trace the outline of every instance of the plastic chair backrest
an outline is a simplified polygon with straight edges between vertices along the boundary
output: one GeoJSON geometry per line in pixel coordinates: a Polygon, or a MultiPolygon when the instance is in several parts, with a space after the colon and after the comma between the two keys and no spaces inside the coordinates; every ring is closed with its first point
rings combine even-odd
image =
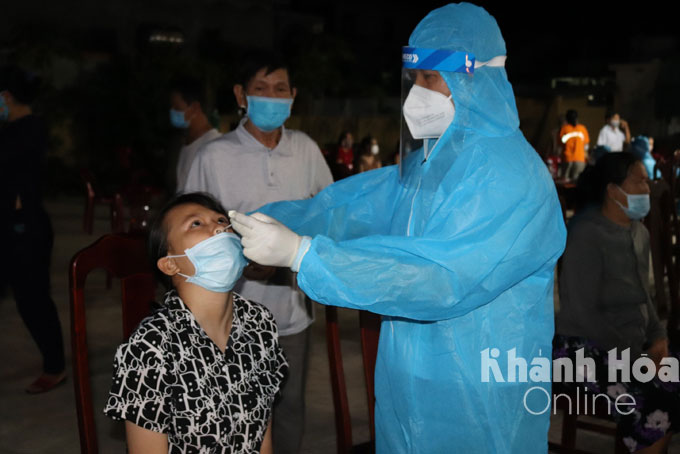
{"type": "Polygon", "coordinates": [[[674,233],[673,228],[674,216],[676,208],[670,188],[665,180],[655,180],[650,182],[650,213],[644,220],[650,234],[650,245],[658,309],[662,316],[664,311],[668,310],[668,321],[667,326],[669,337],[673,340],[677,337],[678,321],[680,310],[680,292],[677,272],[677,268],[673,262],[674,249],[673,240],[674,233]],[[668,282],[668,294],[670,298],[670,303],[666,299],[665,283],[668,282]]]}
{"type": "Polygon", "coordinates": [[[574,454],[595,454],[591,451],[585,451],[576,448],[577,430],[581,429],[601,434],[614,436],[614,454],[623,454],[628,452],[623,441],[623,433],[618,425],[613,427],[609,424],[613,421],[612,412],[607,401],[592,398],[588,401],[588,396],[582,391],[577,391],[559,382],[555,382],[552,390],[553,398],[552,403],[557,408],[551,408],[552,413],[560,409],[563,413],[560,441],[556,442],[548,441],[548,447],[550,452],[574,454]],[[587,419],[579,418],[581,416],[587,416],[587,419]]]}
{"type": "Polygon", "coordinates": [[[337,308],[333,306],[326,306],[326,333],[331,383],[334,407],[337,442],[337,450],[338,454],[344,454],[359,450],[365,450],[365,452],[373,452],[375,441],[374,409],[375,405],[374,382],[374,375],[378,346],[381,319],[379,315],[364,311],[359,311],[359,319],[362,356],[369,414],[370,434],[370,445],[353,446],[351,421],[340,342],[337,308]]]}
{"type": "Polygon", "coordinates": [[[74,255],[69,270],[71,317],[72,358],[76,404],[82,453],[93,454],[98,452],[98,447],[91,393],[89,361],[87,347],[86,313],[84,297],[84,289],[87,276],[92,270],[102,268],[121,280],[123,335],[126,339],[143,318],[150,313],[151,304],[155,295],[155,282],[146,255],[145,240],[143,236],[120,235],[105,235],[92,244],[74,255]]]}
{"type": "Polygon", "coordinates": [[[81,178],[85,184],[88,197],[93,199],[96,195],[94,187],[94,176],[91,171],[85,169],[81,169],[80,174],[81,178]]]}

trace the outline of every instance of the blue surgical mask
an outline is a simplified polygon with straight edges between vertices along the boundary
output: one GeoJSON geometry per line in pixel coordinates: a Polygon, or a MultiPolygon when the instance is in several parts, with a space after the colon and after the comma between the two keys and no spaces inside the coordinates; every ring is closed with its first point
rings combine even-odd
{"type": "Polygon", "coordinates": [[[289,118],[293,101],[293,98],[276,98],[256,96],[247,96],[248,107],[247,108],[247,115],[250,121],[259,129],[264,132],[270,132],[282,126],[285,121],[289,118]]]}
{"type": "Polygon", "coordinates": [[[173,109],[170,109],[170,122],[172,126],[176,128],[185,129],[189,127],[189,122],[185,118],[184,112],[173,109]]]}
{"type": "Polygon", "coordinates": [[[645,217],[650,212],[650,198],[649,194],[629,194],[624,191],[618,185],[617,187],[622,193],[626,195],[628,207],[623,206],[622,204],[615,200],[615,201],[629,218],[633,220],[639,220],[645,217]]]}
{"type": "Polygon", "coordinates": [[[0,94],[0,121],[4,121],[8,120],[9,114],[9,108],[7,105],[5,100],[4,95],[0,94]]]}
{"type": "Polygon", "coordinates": [[[186,250],[183,255],[167,255],[168,258],[187,256],[195,268],[195,273],[192,277],[178,272],[181,276],[186,277],[186,281],[193,283],[213,292],[227,292],[231,290],[242,274],[243,270],[247,263],[243,255],[240,239],[235,233],[226,232],[216,234],[186,250]]]}

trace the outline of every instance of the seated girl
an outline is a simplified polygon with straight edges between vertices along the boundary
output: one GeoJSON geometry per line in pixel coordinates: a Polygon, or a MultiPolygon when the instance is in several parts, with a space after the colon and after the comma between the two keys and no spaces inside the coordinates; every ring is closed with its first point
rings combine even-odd
{"type": "Polygon", "coordinates": [[[271,453],[271,418],[273,402],[287,370],[287,364],[278,341],[277,329],[272,314],[263,306],[248,301],[230,291],[242,273],[245,263],[239,237],[231,232],[226,210],[207,194],[191,193],[177,196],[162,209],[150,232],[149,251],[161,279],[171,290],[167,293],[163,307],[151,316],[143,320],[127,341],[120,345],[115,355],[113,381],[104,413],[114,419],[125,420],[128,453],[271,453]]]}
{"type": "MultiPolygon", "coordinates": [[[[583,355],[595,361],[595,381],[583,383],[587,390],[597,394],[607,394],[613,402],[620,394],[629,394],[635,401],[635,409],[631,412],[628,406],[622,407],[622,412],[611,410],[630,452],[650,453],[665,452],[672,434],[680,428],[680,385],[677,381],[665,382],[657,377],[649,381],[624,381],[621,375],[610,381],[607,363],[609,350],[616,348],[620,358],[622,350],[629,349],[631,366],[639,356],[649,356],[658,368],[669,355],[668,336],[658,317],[648,289],[649,251],[649,233],[641,221],[649,211],[649,188],[645,166],[630,153],[608,153],[599,159],[595,167],[584,172],[579,184],[584,193],[593,196],[592,204],[574,217],[569,223],[567,243],[563,257],[559,283],[560,310],[557,314],[553,358],[569,357],[575,364],[575,351],[584,348],[583,355]]],[[[574,383],[564,383],[568,387],[578,386],[574,383]]]]}

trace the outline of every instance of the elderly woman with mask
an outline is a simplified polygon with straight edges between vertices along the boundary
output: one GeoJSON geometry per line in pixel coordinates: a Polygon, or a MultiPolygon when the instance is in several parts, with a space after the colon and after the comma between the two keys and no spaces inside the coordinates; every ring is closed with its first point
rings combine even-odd
{"type": "MultiPolygon", "coordinates": [[[[607,153],[580,181],[581,188],[592,197],[592,203],[570,221],[559,283],[560,309],[556,316],[556,336],[554,342],[554,358],[568,357],[575,360],[577,350],[583,349],[584,356],[595,361],[594,380],[583,384],[587,390],[597,394],[606,393],[612,401],[622,394],[631,395],[635,405],[612,413],[624,435],[623,441],[630,451],[647,453],[664,452],[672,434],[678,428],[680,405],[678,382],[663,382],[657,377],[645,383],[632,377],[628,380],[622,375],[610,378],[607,364],[610,350],[615,349],[620,358],[628,352],[631,366],[638,357],[650,357],[658,369],[669,362],[669,351],[666,331],[659,320],[648,289],[649,253],[649,233],[641,221],[650,211],[648,177],[644,164],[629,153],[607,153]]],[[[566,386],[578,386],[567,382],[566,386]]]]}

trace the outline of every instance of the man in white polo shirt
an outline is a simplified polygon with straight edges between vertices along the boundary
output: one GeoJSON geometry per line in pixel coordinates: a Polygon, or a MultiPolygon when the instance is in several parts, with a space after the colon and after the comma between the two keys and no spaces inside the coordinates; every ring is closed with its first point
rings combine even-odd
{"type": "Polygon", "coordinates": [[[608,146],[611,152],[620,152],[624,150],[624,146],[630,143],[631,137],[628,124],[625,120],[621,119],[619,113],[608,112],[605,117],[606,124],[600,131],[597,142],[597,146],[608,146]]]}
{"type": "MultiPolygon", "coordinates": [[[[303,132],[286,129],[283,124],[290,114],[292,104],[297,92],[292,85],[287,65],[276,55],[261,54],[251,56],[242,68],[241,81],[233,88],[238,106],[247,113],[236,129],[207,144],[201,149],[190,170],[184,192],[205,191],[217,197],[224,207],[242,212],[252,211],[265,204],[277,201],[310,198],[333,182],[331,173],[316,143],[303,132]]],[[[309,327],[313,319],[304,294],[298,288],[292,274],[286,269],[251,269],[244,274],[251,279],[242,279],[234,290],[247,299],[265,305],[274,315],[279,329],[280,341],[289,362],[289,376],[283,387],[281,397],[275,406],[273,427],[274,449],[277,454],[297,453],[300,448],[304,425],[304,391],[309,338],[309,327]]]]}

